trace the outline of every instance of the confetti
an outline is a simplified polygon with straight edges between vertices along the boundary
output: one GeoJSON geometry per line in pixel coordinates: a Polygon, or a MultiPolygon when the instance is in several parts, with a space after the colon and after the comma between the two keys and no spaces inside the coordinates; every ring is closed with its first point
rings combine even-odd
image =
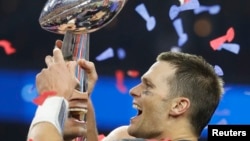
{"type": "Polygon", "coordinates": [[[220,66],[216,65],[214,67],[215,73],[219,76],[223,76],[224,75],[223,71],[220,66]]]}
{"type": "Polygon", "coordinates": [[[109,48],[107,49],[99,55],[96,57],[97,62],[98,61],[101,61],[114,57],[114,52],[112,48],[109,48]]]}
{"type": "Polygon", "coordinates": [[[127,91],[127,89],[125,85],[124,84],[124,72],[122,70],[118,70],[115,72],[116,80],[116,86],[121,93],[126,93],[127,91]]]}
{"type": "Polygon", "coordinates": [[[122,48],[118,48],[117,51],[117,55],[120,60],[124,59],[126,56],[126,51],[122,48]]]}
{"type": "Polygon", "coordinates": [[[206,10],[209,14],[214,15],[219,13],[221,9],[220,5],[215,5],[213,6],[201,6],[195,9],[194,10],[195,15],[196,14],[201,14],[199,13],[206,12],[206,10]]]}
{"type": "Polygon", "coordinates": [[[190,1],[191,0],[179,0],[180,4],[181,5],[182,5],[190,1]]]}
{"type": "Polygon", "coordinates": [[[172,47],[171,47],[170,51],[173,52],[181,52],[182,51],[181,48],[177,47],[178,46],[174,46],[172,47]]]}
{"type": "Polygon", "coordinates": [[[211,41],[210,42],[210,46],[214,49],[212,50],[216,50],[220,48],[222,44],[226,42],[226,41],[231,42],[233,39],[235,35],[234,30],[231,26],[227,31],[226,35],[219,37],[211,41]]]}
{"type": "Polygon", "coordinates": [[[156,24],[156,22],[155,17],[149,15],[148,11],[147,11],[146,7],[143,3],[139,5],[135,8],[135,10],[140,16],[141,14],[141,16],[146,22],[146,26],[148,31],[152,31],[154,28],[156,24]]]}
{"type": "Polygon", "coordinates": [[[188,39],[188,35],[185,33],[184,33],[182,24],[182,20],[179,18],[177,19],[173,22],[173,24],[174,26],[178,36],[179,37],[178,42],[178,46],[180,47],[184,45],[188,39]]]}
{"type": "Polygon", "coordinates": [[[238,54],[240,49],[240,45],[235,43],[226,43],[222,44],[222,45],[219,49],[219,50],[222,49],[222,48],[235,54],[238,54]]]}
{"type": "Polygon", "coordinates": [[[181,6],[182,5],[183,5],[185,1],[186,0],[179,0],[181,6]]]}
{"type": "Polygon", "coordinates": [[[135,78],[139,76],[139,71],[135,70],[128,70],[127,73],[127,75],[133,78],[135,78]]]}
{"type": "Polygon", "coordinates": [[[199,1],[197,0],[190,0],[190,1],[180,6],[172,5],[170,8],[169,12],[169,16],[171,20],[175,19],[179,14],[181,12],[189,10],[193,10],[199,7],[200,5],[199,1]]]}
{"type": "Polygon", "coordinates": [[[12,46],[10,42],[6,40],[0,40],[0,47],[2,47],[7,55],[10,55],[16,52],[16,49],[13,47],[12,46]]]}

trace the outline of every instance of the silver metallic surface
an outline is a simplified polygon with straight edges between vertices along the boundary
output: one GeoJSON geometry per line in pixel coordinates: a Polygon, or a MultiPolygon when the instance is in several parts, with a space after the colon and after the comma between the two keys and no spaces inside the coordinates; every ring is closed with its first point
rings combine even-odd
{"type": "Polygon", "coordinates": [[[125,4],[126,0],[48,0],[43,9],[39,19],[39,22],[42,28],[48,31],[53,32],[59,34],[64,34],[68,31],[71,31],[76,34],[86,33],[90,33],[95,31],[103,27],[111,21],[121,10],[125,4]]]}

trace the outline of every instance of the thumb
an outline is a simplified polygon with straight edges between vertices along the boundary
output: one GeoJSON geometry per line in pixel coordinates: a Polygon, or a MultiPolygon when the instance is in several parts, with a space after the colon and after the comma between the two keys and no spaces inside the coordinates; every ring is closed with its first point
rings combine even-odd
{"type": "Polygon", "coordinates": [[[98,78],[97,72],[96,71],[95,66],[93,62],[87,61],[83,59],[82,59],[78,61],[78,63],[83,70],[84,68],[84,70],[86,73],[88,80],[88,90],[89,94],[91,94],[96,82],[98,78]]]}

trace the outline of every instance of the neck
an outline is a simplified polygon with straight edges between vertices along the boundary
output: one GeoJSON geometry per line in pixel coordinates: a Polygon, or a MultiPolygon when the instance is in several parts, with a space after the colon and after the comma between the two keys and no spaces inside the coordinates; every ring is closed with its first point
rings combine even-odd
{"type": "Polygon", "coordinates": [[[171,139],[171,141],[198,141],[198,137],[199,138],[196,134],[194,134],[192,126],[189,123],[186,119],[173,119],[175,120],[171,120],[163,127],[166,127],[163,133],[156,139],[165,139],[167,137],[171,139]]]}

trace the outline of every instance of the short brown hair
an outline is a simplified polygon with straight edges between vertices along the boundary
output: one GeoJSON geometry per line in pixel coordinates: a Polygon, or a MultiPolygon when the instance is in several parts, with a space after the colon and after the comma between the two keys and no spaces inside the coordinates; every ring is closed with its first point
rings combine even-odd
{"type": "Polygon", "coordinates": [[[189,114],[190,116],[190,122],[193,126],[195,134],[200,135],[204,127],[208,124],[219,103],[221,97],[224,91],[223,86],[224,82],[215,72],[213,66],[208,63],[203,57],[186,53],[176,52],[163,52],[157,56],[157,61],[166,61],[174,66],[176,70],[175,74],[169,83],[171,88],[170,87],[171,94],[178,96],[182,96],[187,98],[191,101],[189,114]]]}

